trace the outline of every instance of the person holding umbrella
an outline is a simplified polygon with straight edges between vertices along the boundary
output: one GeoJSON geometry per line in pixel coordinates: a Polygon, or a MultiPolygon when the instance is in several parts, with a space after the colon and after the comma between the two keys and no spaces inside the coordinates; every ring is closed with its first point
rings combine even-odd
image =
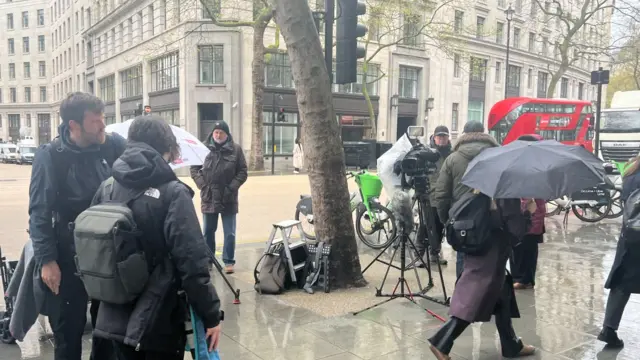
{"type": "MultiPolygon", "coordinates": [[[[542,199],[535,199],[536,209],[532,214],[531,221],[528,231],[520,243],[513,247],[513,253],[510,259],[510,269],[513,280],[513,286],[515,290],[528,289],[532,289],[535,285],[535,274],[537,266],[538,252],[538,244],[543,242],[543,236],[545,232],[545,228],[544,224],[546,201],[542,199]]],[[[526,141],[539,141],[544,139],[539,135],[534,134],[520,136],[517,140],[526,141]]],[[[523,212],[526,206],[530,201],[530,199],[523,199],[521,203],[523,212]]]]}
{"type": "MultiPolygon", "coordinates": [[[[637,264],[640,260],[640,239],[631,238],[634,234],[626,233],[623,227],[617,246],[614,263],[604,287],[610,290],[607,302],[603,327],[597,339],[604,342],[611,348],[620,348],[624,346],[624,342],[618,337],[617,332],[624,310],[631,294],[640,294],[640,268],[637,264]]],[[[626,202],[630,195],[636,190],[640,189],[640,156],[627,163],[623,178],[623,188],[621,196],[622,201],[626,202]]]]}

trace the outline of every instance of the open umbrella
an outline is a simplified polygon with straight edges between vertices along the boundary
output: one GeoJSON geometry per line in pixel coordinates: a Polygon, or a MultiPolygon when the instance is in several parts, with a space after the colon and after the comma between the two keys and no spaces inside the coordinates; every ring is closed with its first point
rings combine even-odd
{"type": "MultiPolygon", "coordinates": [[[[202,165],[206,157],[210,152],[209,148],[207,147],[194,136],[190,133],[183,129],[172,125],[170,127],[176,138],[181,151],[181,157],[169,165],[175,170],[182,167],[196,165],[202,165]]],[[[124,122],[108,125],[105,130],[107,132],[117,133],[125,138],[127,138],[130,125],[135,120],[128,120],[124,122]]]]}
{"type": "Polygon", "coordinates": [[[471,161],[461,181],[464,184],[494,198],[530,198],[553,199],[609,181],[606,175],[602,161],[580,146],[565,145],[553,140],[546,140],[537,142],[515,141],[505,146],[487,149],[483,151],[471,161]]]}

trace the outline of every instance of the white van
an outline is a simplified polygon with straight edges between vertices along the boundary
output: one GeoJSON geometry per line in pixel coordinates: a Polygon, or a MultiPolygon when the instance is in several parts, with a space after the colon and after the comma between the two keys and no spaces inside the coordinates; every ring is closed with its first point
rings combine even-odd
{"type": "Polygon", "coordinates": [[[19,141],[17,145],[18,147],[18,155],[16,161],[16,163],[20,165],[25,164],[32,164],[37,147],[35,140],[31,137],[25,137],[19,141]]]}
{"type": "Polygon", "coordinates": [[[18,154],[18,146],[14,144],[10,143],[0,143],[0,161],[3,163],[15,163],[17,162],[18,154]]]}

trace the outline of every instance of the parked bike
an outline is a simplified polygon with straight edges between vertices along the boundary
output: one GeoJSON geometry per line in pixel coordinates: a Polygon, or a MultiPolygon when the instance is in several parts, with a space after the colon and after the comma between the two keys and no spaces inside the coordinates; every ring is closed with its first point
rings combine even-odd
{"type": "Polygon", "coordinates": [[[604,184],[597,187],[589,189],[585,189],[568,196],[548,201],[546,204],[546,217],[553,216],[565,212],[565,220],[570,210],[575,216],[582,221],[592,223],[600,221],[606,218],[614,218],[622,215],[622,208],[619,191],[616,189],[604,184]],[[615,204],[616,210],[611,209],[615,204]],[[617,197],[614,197],[617,192],[617,197]]]}
{"type": "MultiPolygon", "coordinates": [[[[355,191],[350,194],[350,210],[356,213],[356,220],[355,227],[356,233],[361,241],[366,245],[374,249],[382,249],[394,240],[397,231],[396,222],[391,210],[381,204],[379,198],[382,191],[382,182],[378,176],[363,170],[358,172],[347,172],[347,178],[354,178],[359,190],[355,191]],[[377,239],[374,237],[377,233],[377,239]],[[384,238],[380,237],[384,234],[384,238]]],[[[305,237],[315,241],[314,221],[312,201],[310,195],[301,195],[295,211],[295,219],[303,223],[303,230],[305,237]]]]}

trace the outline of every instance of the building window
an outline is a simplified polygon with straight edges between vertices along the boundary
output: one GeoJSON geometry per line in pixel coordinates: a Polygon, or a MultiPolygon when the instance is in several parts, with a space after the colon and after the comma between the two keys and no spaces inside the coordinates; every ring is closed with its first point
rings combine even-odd
{"type": "Polygon", "coordinates": [[[398,93],[400,98],[418,99],[418,89],[419,77],[420,69],[416,68],[409,67],[403,66],[399,66],[398,93]]]}
{"type": "Polygon", "coordinates": [[[216,17],[221,13],[221,4],[220,0],[205,0],[201,2],[202,6],[202,18],[205,19],[211,19],[211,14],[216,17]]]}
{"type": "Polygon", "coordinates": [[[156,112],[154,113],[159,116],[165,120],[165,121],[171,125],[173,125],[179,127],[180,125],[180,113],[179,109],[171,109],[173,110],[169,110],[156,112]]]}
{"type": "Polygon", "coordinates": [[[404,16],[403,30],[403,44],[408,46],[417,47],[420,43],[419,39],[420,29],[420,16],[413,14],[409,14],[404,16]]]}
{"type": "Polygon", "coordinates": [[[459,113],[459,103],[453,103],[452,106],[452,111],[451,130],[454,131],[458,131],[459,113]]]}
{"type": "Polygon", "coordinates": [[[23,65],[23,76],[26,80],[27,79],[31,78],[30,67],[30,62],[24,62],[23,65]]]}
{"type": "Polygon", "coordinates": [[[472,57],[470,63],[470,79],[473,81],[486,82],[487,66],[488,61],[485,59],[476,58],[472,57]]]}
{"type": "MultiPolygon", "coordinates": [[[[292,155],[294,147],[295,141],[298,135],[298,113],[284,113],[285,122],[276,122],[274,135],[275,139],[275,155],[292,155]]],[[[263,114],[264,134],[263,143],[264,155],[271,155],[273,151],[272,140],[272,126],[273,116],[272,112],[265,111],[263,114]]]]}
{"type": "Polygon", "coordinates": [[[535,44],[536,34],[531,32],[529,33],[528,50],[530,52],[535,52],[535,44]]]}
{"type": "Polygon", "coordinates": [[[455,78],[459,78],[461,74],[461,56],[458,54],[454,54],[454,76],[455,78]]]}
{"type": "Polygon", "coordinates": [[[584,94],[584,83],[580,82],[578,85],[578,98],[579,100],[583,100],[584,94]]]}
{"type": "Polygon", "coordinates": [[[150,61],[151,73],[151,91],[158,91],[176,88],[179,88],[179,83],[178,60],[179,62],[178,52],[175,52],[150,61]]]}
{"type": "Polygon", "coordinates": [[[513,34],[513,47],[517,49],[521,48],[520,47],[520,42],[521,32],[520,28],[514,27],[513,34]]]}
{"type": "Polygon", "coordinates": [[[115,101],[115,89],[114,85],[115,79],[115,75],[110,75],[99,80],[100,92],[100,98],[105,102],[111,102],[115,101]]]}
{"type": "Polygon", "coordinates": [[[205,45],[198,47],[199,63],[199,84],[224,84],[224,78],[223,45],[205,45]]]}
{"type": "Polygon", "coordinates": [[[31,103],[31,87],[25,87],[24,90],[24,102],[27,103],[31,103]]]}
{"type": "Polygon", "coordinates": [[[142,95],[142,86],[143,80],[142,69],[142,65],[138,65],[133,67],[126,70],[120,72],[121,86],[121,98],[127,98],[142,95]]]}
{"type": "Polygon", "coordinates": [[[12,103],[16,103],[17,101],[17,93],[16,88],[12,87],[11,89],[10,87],[10,102],[12,103]]]}
{"type": "Polygon", "coordinates": [[[538,86],[537,84],[538,90],[537,89],[538,94],[538,97],[545,97],[547,91],[548,85],[548,73],[542,72],[538,72],[538,82],[537,80],[538,86]]]}
{"type": "Polygon", "coordinates": [[[30,48],[29,37],[23,37],[23,53],[28,54],[30,52],[30,48]]]}
{"type": "Polygon", "coordinates": [[[277,54],[269,54],[265,68],[265,82],[267,87],[294,88],[290,65],[288,55],[284,53],[279,53],[277,54]]]}
{"type": "Polygon", "coordinates": [[[18,129],[21,127],[20,120],[20,114],[8,114],[8,116],[9,128],[18,129]]]}
{"type": "Polygon", "coordinates": [[[44,26],[45,24],[45,20],[44,9],[38,9],[37,12],[37,25],[40,26],[44,26]]]}
{"type": "Polygon", "coordinates": [[[482,39],[484,35],[485,18],[483,17],[478,16],[477,18],[476,29],[476,38],[478,39],[482,39]]]}
{"type": "Polygon", "coordinates": [[[15,80],[16,76],[15,69],[15,63],[9,63],[9,79],[11,80],[15,80]]]}
{"type": "Polygon", "coordinates": [[[9,38],[11,39],[8,39],[8,54],[10,55],[14,55],[15,53],[15,43],[13,38],[9,38]]]}
{"type": "Polygon", "coordinates": [[[459,10],[455,10],[454,28],[454,32],[457,34],[463,33],[462,32],[464,24],[464,12],[459,10]]]}
{"type": "Polygon", "coordinates": [[[7,29],[9,30],[13,30],[14,28],[13,14],[7,14],[7,29]]]}
{"type": "Polygon", "coordinates": [[[501,62],[496,62],[495,67],[495,83],[497,84],[501,83],[501,62]]]}
{"type": "Polygon", "coordinates": [[[40,86],[40,96],[39,101],[42,103],[46,103],[47,101],[47,90],[46,86],[40,86]]]}
{"type": "Polygon", "coordinates": [[[569,82],[567,78],[563,77],[561,80],[561,88],[560,97],[564,98],[568,98],[568,88],[569,82]]]}
{"type": "Polygon", "coordinates": [[[484,101],[475,101],[469,100],[468,106],[469,108],[467,111],[467,122],[473,121],[477,121],[483,123],[484,123],[484,101]]]}
{"type": "MultiPolygon", "coordinates": [[[[362,84],[364,75],[363,64],[358,62],[357,69],[357,77],[356,82],[348,84],[333,84],[333,92],[339,93],[358,94],[363,94],[363,89],[362,84]]],[[[378,81],[376,81],[379,76],[379,65],[370,63],[367,66],[367,91],[370,96],[374,96],[378,95],[378,81]]],[[[335,77],[335,63],[333,67],[334,79],[335,77]]]]}
{"type": "Polygon", "coordinates": [[[38,51],[41,52],[45,52],[45,36],[43,35],[39,35],[38,38],[38,51]]]}
{"type": "Polygon", "coordinates": [[[548,37],[543,37],[542,40],[542,55],[544,56],[548,56],[548,50],[549,42],[548,37]]]}
{"type": "Polygon", "coordinates": [[[116,123],[115,119],[115,115],[109,115],[104,117],[105,125],[110,125],[116,123]]]}
{"type": "Polygon", "coordinates": [[[499,44],[503,44],[504,36],[504,23],[499,22],[497,23],[496,32],[496,43],[499,44]]]}
{"type": "Polygon", "coordinates": [[[31,119],[31,114],[27,113],[29,114],[26,114],[26,119],[25,124],[27,127],[31,127],[32,126],[31,119]]]}
{"type": "Polygon", "coordinates": [[[29,26],[29,20],[28,11],[23,11],[22,14],[22,28],[28,28],[29,26]]]}
{"type": "Polygon", "coordinates": [[[521,79],[521,68],[518,66],[513,65],[509,65],[509,66],[507,70],[507,86],[520,89],[521,79]]]}
{"type": "Polygon", "coordinates": [[[528,89],[532,89],[533,87],[533,69],[529,68],[528,70],[527,77],[527,87],[528,89]]]}

